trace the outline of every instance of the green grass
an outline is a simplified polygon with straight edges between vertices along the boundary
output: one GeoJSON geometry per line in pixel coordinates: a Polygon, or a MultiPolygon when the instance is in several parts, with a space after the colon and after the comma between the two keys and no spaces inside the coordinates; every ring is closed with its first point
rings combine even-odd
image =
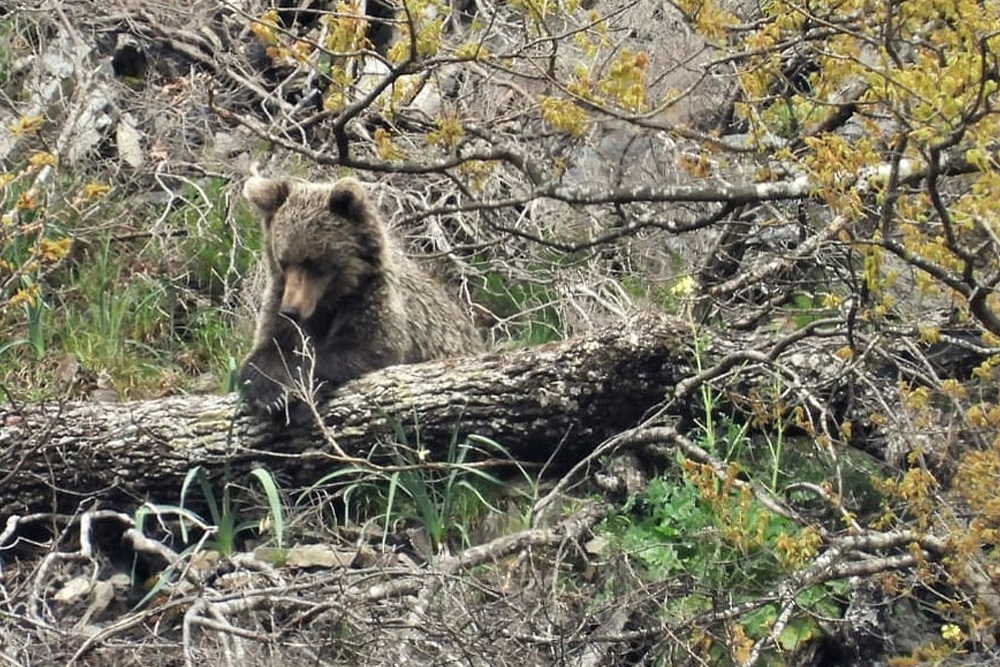
{"type": "MultiPolygon", "coordinates": [[[[0,331],[8,342],[0,348],[0,382],[7,389],[27,398],[86,395],[97,383],[128,399],[192,390],[229,391],[238,360],[250,344],[248,326],[238,326],[236,311],[244,276],[255,259],[258,227],[245,205],[229,206],[225,181],[215,179],[182,187],[175,210],[131,210],[111,194],[94,202],[88,218],[108,221],[101,225],[84,227],[72,207],[58,205],[78,196],[81,180],[63,176],[50,182],[62,195],[51,194],[34,209],[18,211],[16,232],[0,237],[0,261],[16,278],[0,301],[0,331]],[[38,262],[40,244],[74,238],[73,251],[58,261],[38,262]],[[82,379],[70,388],[53,381],[54,370],[69,357],[77,361],[82,379]],[[31,285],[38,285],[37,299],[3,308],[4,299],[31,285]],[[134,231],[159,220],[156,234],[134,231]]],[[[0,202],[4,211],[15,211],[20,191],[30,186],[33,173],[23,168],[0,202]]]]}
{"type": "MultiPolygon", "coordinates": [[[[14,63],[18,55],[12,46],[19,38],[19,26],[15,14],[0,21],[0,86],[6,90],[14,78],[14,63]]],[[[14,97],[15,91],[11,90],[6,93],[14,97]]]]}
{"type": "MultiPolygon", "coordinates": [[[[208,509],[208,521],[214,529],[211,538],[203,546],[217,551],[224,556],[230,556],[235,553],[241,535],[259,529],[261,523],[256,516],[241,516],[239,504],[234,497],[234,484],[227,478],[221,480],[221,489],[213,486],[205,468],[198,466],[189,470],[182,485],[179,506],[188,511],[192,499],[190,493],[195,484],[200,491],[201,503],[208,509]]],[[[267,509],[266,524],[273,536],[279,553],[284,547],[284,514],[280,489],[270,472],[263,468],[254,468],[249,475],[249,480],[258,484],[265,495],[267,509]]],[[[182,539],[185,543],[189,542],[184,521],[181,521],[182,539]]]]}
{"type": "Polygon", "coordinates": [[[213,297],[227,297],[250,268],[259,249],[259,228],[243,199],[237,199],[230,210],[224,190],[226,183],[220,179],[212,179],[201,187],[187,186],[181,190],[181,199],[192,205],[182,205],[168,217],[168,226],[180,234],[175,253],[182,261],[178,268],[184,271],[177,277],[185,279],[190,287],[213,297]]]}
{"type": "Polygon", "coordinates": [[[470,545],[470,531],[486,514],[499,512],[491,500],[502,494],[505,485],[502,480],[486,470],[472,465],[472,460],[480,455],[510,459],[509,453],[497,442],[475,435],[460,437],[456,429],[452,436],[444,461],[433,463],[426,460],[427,452],[418,444],[410,446],[402,429],[397,429],[397,442],[381,446],[389,452],[390,465],[381,467],[358,465],[340,467],[317,481],[303,495],[303,499],[321,491],[340,499],[343,515],[339,520],[342,524],[381,525],[384,539],[404,527],[415,527],[421,529],[435,553],[447,547],[463,548],[470,545]]]}
{"type": "Polygon", "coordinates": [[[563,325],[557,310],[553,305],[557,297],[544,284],[528,282],[517,282],[508,280],[496,272],[486,273],[484,284],[474,293],[474,300],[495,315],[506,327],[512,340],[523,346],[532,346],[561,339],[563,334],[563,325]]]}

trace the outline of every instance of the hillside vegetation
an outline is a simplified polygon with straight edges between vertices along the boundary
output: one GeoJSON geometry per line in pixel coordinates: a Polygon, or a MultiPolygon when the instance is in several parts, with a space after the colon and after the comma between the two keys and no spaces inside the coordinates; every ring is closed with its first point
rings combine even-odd
{"type": "MultiPolygon", "coordinates": [[[[0,520],[0,656],[11,665],[341,664],[596,665],[982,665],[996,663],[1000,612],[1000,300],[999,4],[966,0],[751,2],[739,0],[401,0],[125,2],[29,0],[0,8],[0,507],[17,506],[2,489],[50,484],[53,500],[0,520]],[[428,412],[374,413],[387,435],[357,444],[362,427],[349,419],[342,449],[327,400],[302,395],[316,440],[283,461],[251,450],[238,434],[283,432],[223,401],[249,348],[260,285],[260,231],[240,191],[251,172],[320,181],[351,175],[362,181],[407,248],[477,320],[494,356],[433,368],[434,401],[410,401],[404,370],[352,385],[345,397],[390,387],[385,405],[429,405],[428,412]],[[555,360],[580,376],[552,381],[531,399],[573,415],[609,415],[581,404],[589,381],[610,402],[601,348],[648,353],[650,370],[623,363],[622,393],[664,374],[677,382],[652,388],[656,401],[616,408],[606,424],[569,423],[551,442],[525,453],[517,411],[501,369],[555,360]],[[161,404],[178,436],[161,442],[154,420],[131,426],[191,466],[167,497],[137,497],[126,474],[90,489],[80,444],[99,430],[63,419],[104,410],[111,440],[120,415],[153,415],[161,404]],[[447,369],[464,379],[480,370],[495,382],[471,399],[447,385],[447,369]],[[420,424],[447,407],[459,415],[450,430],[420,424]],[[223,445],[201,432],[218,408],[223,445]],[[666,330],[656,342],[628,340],[666,330]]],[[[132,473],[156,468],[149,451],[130,452],[124,438],[114,443],[132,473]]]]}

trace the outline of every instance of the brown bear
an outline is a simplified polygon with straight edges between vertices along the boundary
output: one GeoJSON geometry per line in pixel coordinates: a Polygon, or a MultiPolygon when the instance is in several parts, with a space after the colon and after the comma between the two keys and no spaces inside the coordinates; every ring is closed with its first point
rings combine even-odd
{"type": "Polygon", "coordinates": [[[253,176],[244,185],[244,195],[260,213],[267,279],[257,324],[254,348],[242,364],[238,380],[248,403],[256,410],[281,411],[288,399],[290,387],[305,379],[304,369],[312,368],[313,380],[335,387],[372,370],[389,366],[481,351],[483,345],[466,313],[450,300],[426,273],[397,249],[378,213],[358,181],[348,177],[332,184],[305,183],[282,178],[270,179],[253,176]]]}

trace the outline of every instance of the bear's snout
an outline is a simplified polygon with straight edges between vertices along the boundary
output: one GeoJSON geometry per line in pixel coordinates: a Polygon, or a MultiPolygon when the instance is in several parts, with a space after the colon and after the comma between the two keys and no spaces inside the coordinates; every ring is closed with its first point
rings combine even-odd
{"type": "Polygon", "coordinates": [[[284,272],[284,278],[285,282],[283,296],[279,311],[280,314],[296,322],[309,319],[313,314],[325,290],[327,281],[310,275],[306,270],[300,267],[289,267],[284,272]]]}

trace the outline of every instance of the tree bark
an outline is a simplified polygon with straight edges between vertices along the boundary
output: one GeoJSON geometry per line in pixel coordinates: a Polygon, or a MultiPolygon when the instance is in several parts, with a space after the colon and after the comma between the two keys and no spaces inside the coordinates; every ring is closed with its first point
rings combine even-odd
{"type": "MultiPolygon", "coordinates": [[[[693,333],[684,321],[644,314],[624,324],[562,342],[528,349],[386,369],[355,380],[318,401],[318,411],[338,446],[350,456],[368,456],[396,439],[401,427],[410,446],[419,444],[435,456],[443,455],[455,434],[485,436],[498,442],[515,459],[563,466],[579,460],[603,440],[638,422],[648,410],[662,401],[676,383],[694,373],[693,333]]],[[[140,501],[177,502],[183,477],[193,466],[203,465],[214,477],[225,473],[238,480],[255,465],[267,465],[283,483],[309,484],[339,464],[314,421],[295,424],[246,413],[234,395],[208,396],[196,395],[120,403],[69,402],[61,404],[5,405],[0,411],[0,515],[45,510],[71,511],[89,499],[133,506],[140,501]]]]}

